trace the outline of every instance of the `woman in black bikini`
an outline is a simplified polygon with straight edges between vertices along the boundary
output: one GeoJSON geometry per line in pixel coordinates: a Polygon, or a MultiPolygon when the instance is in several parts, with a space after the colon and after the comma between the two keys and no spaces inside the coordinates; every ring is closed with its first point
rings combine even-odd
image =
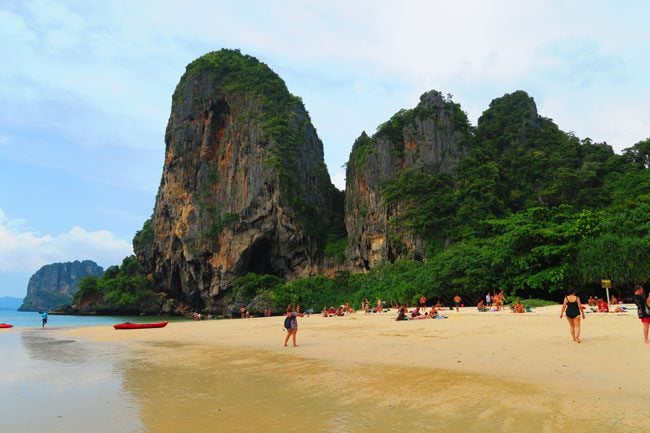
{"type": "Polygon", "coordinates": [[[584,320],[585,316],[579,297],[576,296],[575,290],[571,289],[565,297],[560,317],[561,319],[565,313],[570,326],[570,333],[572,338],[575,342],[580,343],[580,315],[584,320]]]}

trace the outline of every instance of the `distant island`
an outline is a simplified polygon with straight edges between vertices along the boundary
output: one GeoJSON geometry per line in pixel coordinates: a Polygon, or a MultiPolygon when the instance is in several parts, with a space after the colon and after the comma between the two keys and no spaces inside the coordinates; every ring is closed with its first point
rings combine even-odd
{"type": "Polygon", "coordinates": [[[25,298],[19,308],[19,311],[31,311],[50,310],[71,303],[74,295],[78,289],[78,285],[80,280],[89,275],[100,277],[104,274],[103,268],[93,261],[88,260],[62,263],[57,263],[46,265],[41,268],[30,278],[25,298]]]}
{"type": "Polygon", "coordinates": [[[6,296],[4,297],[0,297],[0,311],[15,311],[19,308],[22,303],[22,299],[13,297],[6,296]]]}

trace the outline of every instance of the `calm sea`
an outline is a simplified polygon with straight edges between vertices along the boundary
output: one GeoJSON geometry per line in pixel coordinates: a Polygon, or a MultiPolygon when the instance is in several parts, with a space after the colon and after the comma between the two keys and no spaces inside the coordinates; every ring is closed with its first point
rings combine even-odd
{"type": "MultiPolygon", "coordinates": [[[[55,315],[49,314],[47,327],[57,327],[94,326],[111,325],[128,321],[134,323],[156,321],[160,321],[161,317],[133,316],[83,316],[61,315],[55,315]]],[[[36,312],[0,311],[0,323],[8,323],[20,328],[41,327],[41,315],[36,312]]],[[[175,318],[172,320],[187,320],[183,318],[175,318]]],[[[163,320],[170,320],[167,317],[163,320]]]]}

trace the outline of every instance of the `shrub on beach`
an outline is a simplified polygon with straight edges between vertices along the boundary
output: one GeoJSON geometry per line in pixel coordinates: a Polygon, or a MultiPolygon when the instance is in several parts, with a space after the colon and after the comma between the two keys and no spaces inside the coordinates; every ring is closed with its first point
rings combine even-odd
{"type": "Polygon", "coordinates": [[[558,302],[551,301],[540,299],[533,299],[535,298],[527,299],[523,299],[515,298],[514,300],[513,298],[513,303],[517,301],[522,303],[525,307],[534,308],[548,306],[558,305],[558,302]]]}

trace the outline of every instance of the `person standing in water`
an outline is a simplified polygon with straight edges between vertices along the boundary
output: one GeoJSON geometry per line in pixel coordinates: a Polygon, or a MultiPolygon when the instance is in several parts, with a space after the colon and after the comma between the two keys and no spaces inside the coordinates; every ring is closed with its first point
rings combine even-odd
{"type": "Polygon", "coordinates": [[[650,326],[650,307],[647,302],[650,302],[650,296],[646,297],[643,287],[640,285],[636,285],[635,290],[634,301],[637,307],[638,316],[641,321],[643,325],[644,343],[650,344],[649,335],[648,337],[650,326]]]}
{"type": "Polygon", "coordinates": [[[47,323],[48,317],[48,316],[46,311],[42,311],[41,315],[42,321],[42,328],[44,328],[47,323]]]}
{"type": "Polygon", "coordinates": [[[575,342],[580,343],[580,316],[585,320],[585,315],[579,297],[576,296],[576,292],[574,289],[570,289],[564,299],[563,305],[560,317],[561,319],[565,313],[570,327],[570,333],[572,338],[575,342]]]}

